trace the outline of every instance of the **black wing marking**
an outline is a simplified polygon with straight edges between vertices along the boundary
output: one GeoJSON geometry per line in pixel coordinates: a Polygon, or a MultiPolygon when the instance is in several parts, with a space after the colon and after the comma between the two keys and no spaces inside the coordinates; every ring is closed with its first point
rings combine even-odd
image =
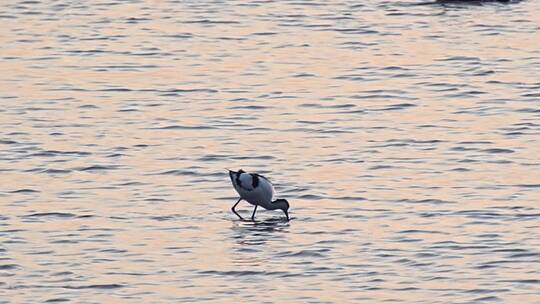
{"type": "MultiPolygon", "coordinates": [[[[246,172],[241,169],[237,172],[231,172],[231,178],[232,180],[232,175],[235,174],[235,177],[233,183],[240,188],[246,191],[251,191],[254,189],[249,189],[245,187],[242,185],[242,181],[240,179],[240,175],[246,172]]],[[[252,178],[252,180],[255,180],[255,178],[252,178]]],[[[258,179],[256,183],[258,184],[258,179]]],[[[253,176],[252,173],[251,175],[253,176]]],[[[254,181],[253,183],[255,183],[254,181]]],[[[253,188],[255,188],[254,186],[253,188]]]]}
{"type": "Polygon", "coordinates": [[[255,190],[256,186],[257,188],[259,184],[259,176],[256,174],[250,174],[252,177],[252,186],[255,190]]]}

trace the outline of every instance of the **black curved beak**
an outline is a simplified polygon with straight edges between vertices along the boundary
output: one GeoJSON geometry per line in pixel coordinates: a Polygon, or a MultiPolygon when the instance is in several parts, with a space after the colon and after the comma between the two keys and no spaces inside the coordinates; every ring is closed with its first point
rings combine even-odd
{"type": "Polygon", "coordinates": [[[288,222],[290,219],[289,218],[288,211],[284,210],[283,210],[286,216],[288,222]]]}

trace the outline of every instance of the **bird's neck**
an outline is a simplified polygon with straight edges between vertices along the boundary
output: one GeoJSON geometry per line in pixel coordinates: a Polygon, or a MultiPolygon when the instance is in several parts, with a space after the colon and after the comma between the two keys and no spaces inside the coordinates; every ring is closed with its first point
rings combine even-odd
{"type": "Polygon", "coordinates": [[[277,202],[275,201],[271,203],[268,209],[271,210],[280,209],[284,209],[285,207],[283,202],[277,201],[277,202]]]}

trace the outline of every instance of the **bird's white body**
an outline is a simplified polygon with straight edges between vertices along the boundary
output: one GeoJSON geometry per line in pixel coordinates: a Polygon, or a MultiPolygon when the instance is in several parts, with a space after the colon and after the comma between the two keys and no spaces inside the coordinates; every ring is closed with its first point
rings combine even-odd
{"type": "Polygon", "coordinates": [[[257,206],[260,206],[268,210],[272,210],[279,209],[283,210],[288,220],[289,219],[288,214],[289,205],[287,201],[283,199],[273,200],[275,192],[272,184],[268,179],[261,175],[252,173],[247,173],[242,170],[237,172],[229,170],[229,175],[233,186],[240,196],[240,198],[236,204],[232,207],[232,211],[240,218],[243,219],[235,210],[236,205],[243,199],[255,207],[252,217],[253,220],[254,218],[257,206]]]}
{"type": "Polygon", "coordinates": [[[231,178],[234,187],[242,199],[253,205],[258,205],[266,209],[271,210],[275,209],[272,203],[275,192],[273,186],[268,179],[260,175],[256,174],[250,174],[245,172],[240,174],[235,178],[231,178]]]}

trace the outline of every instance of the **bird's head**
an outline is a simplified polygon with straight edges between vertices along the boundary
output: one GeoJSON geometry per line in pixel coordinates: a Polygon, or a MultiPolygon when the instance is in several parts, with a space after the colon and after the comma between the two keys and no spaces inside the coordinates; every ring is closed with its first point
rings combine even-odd
{"type": "Polygon", "coordinates": [[[236,177],[243,173],[244,173],[246,172],[241,169],[237,171],[229,170],[231,169],[225,169],[229,171],[229,175],[232,181],[235,177],[236,177]]]}
{"type": "Polygon", "coordinates": [[[289,217],[288,212],[290,206],[288,201],[285,199],[278,199],[273,202],[276,206],[279,209],[283,210],[284,214],[285,213],[287,220],[288,221],[289,221],[289,217]]]}

